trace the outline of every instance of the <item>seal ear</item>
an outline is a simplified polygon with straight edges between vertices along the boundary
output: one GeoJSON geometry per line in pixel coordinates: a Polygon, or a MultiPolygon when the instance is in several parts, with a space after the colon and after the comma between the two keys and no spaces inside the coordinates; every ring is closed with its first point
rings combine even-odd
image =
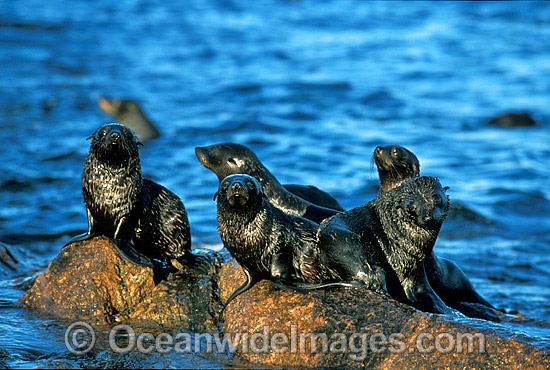
{"type": "Polygon", "coordinates": [[[217,190],[216,192],[213,196],[213,201],[215,201],[219,194],[219,193],[217,190]]]}

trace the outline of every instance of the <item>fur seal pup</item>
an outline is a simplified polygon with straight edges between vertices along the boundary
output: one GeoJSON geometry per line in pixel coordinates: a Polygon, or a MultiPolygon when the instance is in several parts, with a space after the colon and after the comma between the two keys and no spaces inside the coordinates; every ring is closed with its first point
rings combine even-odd
{"type": "Polygon", "coordinates": [[[136,135],[141,142],[145,142],[160,137],[160,132],[150,120],[146,116],[138,104],[134,101],[130,100],[115,99],[99,98],[98,104],[102,111],[110,115],[115,117],[116,121],[129,127],[136,135]]]}
{"type": "Polygon", "coordinates": [[[224,245],[241,266],[246,276],[246,281],[232,293],[224,305],[222,311],[235,297],[249,289],[260,280],[268,279],[280,288],[297,292],[305,292],[315,289],[330,287],[366,287],[386,295],[382,269],[370,265],[370,255],[354,256],[346,253],[350,250],[360,252],[364,250],[358,236],[345,230],[338,230],[326,238],[327,243],[319,245],[317,235],[319,225],[305,218],[288,214],[273,206],[267,199],[258,180],[248,175],[234,174],[223,179],[214,197],[217,201],[217,213],[218,231],[224,245]]]}
{"type": "Polygon", "coordinates": [[[439,313],[448,313],[452,312],[434,291],[428,281],[424,267],[424,262],[431,253],[440,229],[448,211],[449,203],[444,189],[435,177],[419,177],[409,181],[398,187],[380,194],[373,200],[353,209],[336,215],[324,221],[319,228],[321,236],[333,232],[335,228],[345,228],[359,235],[364,246],[372,255],[377,256],[384,267],[388,291],[392,297],[409,304],[423,311],[439,313]]]}
{"type": "Polygon", "coordinates": [[[153,268],[155,281],[161,281],[173,268],[170,262],[174,259],[192,268],[196,260],[191,251],[191,239],[189,223],[184,206],[181,199],[164,187],[150,180],[142,179],[138,147],[141,143],[129,128],[120,124],[107,124],[98,128],[89,139],[92,139],[89,152],[85,162],[82,174],[82,191],[87,213],[88,230],[85,234],[76,237],[64,245],[77,241],[87,240],[103,235],[111,238],[115,247],[122,257],[131,262],[143,266],[153,268]]]}
{"type": "MultiPolygon", "coordinates": [[[[433,251],[426,258],[425,267],[428,280],[433,289],[446,304],[468,316],[479,318],[495,319],[495,315],[481,308],[474,310],[466,303],[480,304],[495,310],[493,306],[475,291],[474,287],[459,266],[447,259],[437,257],[433,251]]],[[[378,169],[381,187],[380,192],[389,191],[402,183],[419,176],[420,165],[418,159],[412,152],[398,145],[377,146],[373,154],[375,163],[378,169]]]]}
{"type": "Polygon", "coordinates": [[[212,145],[205,147],[196,147],[195,152],[198,159],[201,164],[216,174],[220,183],[226,177],[233,174],[246,174],[255,178],[259,181],[268,200],[276,207],[290,214],[307,218],[318,223],[327,218],[339,212],[338,210],[322,207],[311,203],[287,191],[262,163],[257,157],[254,152],[245,146],[233,143],[224,143],[212,145]]]}

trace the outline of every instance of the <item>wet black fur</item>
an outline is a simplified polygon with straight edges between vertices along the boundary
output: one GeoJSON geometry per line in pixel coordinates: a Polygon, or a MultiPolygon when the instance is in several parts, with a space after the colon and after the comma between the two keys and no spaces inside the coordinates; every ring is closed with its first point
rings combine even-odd
{"type": "Polygon", "coordinates": [[[267,200],[259,182],[251,176],[236,174],[223,179],[217,193],[217,210],[218,232],[225,246],[242,267],[247,279],[245,283],[234,292],[225,303],[224,308],[234,298],[250,288],[258,281],[268,279],[277,284],[281,288],[301,292],[333,286],[365,286],[383,293],[385,289],[383,280],[374,281],[367,263],[363,263],[357,258],[353,259],[355,265],[349,267],[349,255],[341,252],[341,245],[336,243],[334,238],[346,245],[352,245],[361,250],[360,240],[353,234],[343,230],[328,238],[331,242],[321,247],[317,238],[318,224],[304,218],[288,214],[275,207],[267,200]],[[357,280],[358,271],[352,269],[357,269],[363,272],[357,280]],[[348,235],[353,243],[345,243],[348,235]]]}
{"type": "MultiPolygon", "coordinates": [[[[279,182],[260,161],[251,149],[239,144],[229,143],[217,144],[205,147],[199,147],[195,148],[196,155],[201,164],[216,174],[220,183],[226,177],[233,174],[246,174],[255,178],[259,181],[268,200],[276,207],[287,213],[298,216],[304,217],[316,222],[320,222],[326,218],[335,214],[341,210],[327,208],[314,204],[290,192],[284,187],[279,182]]],[[[315,190],[311,196],[319,196],[319,192],[315,190]]],[[[301,190],[307,192],[307,187],[303,187],[301,190]]]]}
{"type": "Polygon", "coordinates": [[[92,141],[82,174],[82,191],[88,219],[88,232],[71,240],[67,244],[77,241],[86,240],[102,235],[113,239],[113,243],[121,255],[129,261],[144,266],[153,268],[158,273],[156,279],[162,279],[172,268],[169,263],[172,258],[188,265],[193,264],[194,258],[190,251],[191,241],[189,223],[183,203],[176,195],[160,185],[150,180],[142,178],[138,148],[138,139],[130,129],[120,124],[110,124],[99,127],[91,137],[92,141]]]}
{"type": "MultiPolygon", "coordinates": [[[[425,268],[428,280],[433,289],[447,305],[458,310],[468,316],[496,320],[494,313],[481,308],[472,310],[470,305],[464,303],[473,303],[494,309],[494,307],[475,291],[474,287],[459,266],[447,259],[438,258],[433,251],[425,261],[425,268]]],[[[408,150],[395,144],[376,148],[373,155],[378,169],[381,187],[380,192],[388,191],[411,179],[419,176],[420,165],[416,156],[408,150]]]]}
{"type": "Polygon", "coordinates": [[[424,272],[424,262],[431,253],[442,224],[446,217],[449,204],[443,188],[437,179],[429,177],[419,177],[387,192],[381,193],[373,200],[351,210],[334,216],[321,223],[320,234],[332,233],[335,228],[345,228],[359,235],[363,245],[370,254],[378,259],[386,274],[386,282],[389,293],[396,299],[407,303],[423,311],[442,313],[451,313],[431,287],[424,272]]]}

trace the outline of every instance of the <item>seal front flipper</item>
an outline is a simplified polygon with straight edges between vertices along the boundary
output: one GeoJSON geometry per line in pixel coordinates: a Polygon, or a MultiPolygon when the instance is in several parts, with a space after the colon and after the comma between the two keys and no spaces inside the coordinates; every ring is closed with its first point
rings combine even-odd
{"type": "Polygon", "coordinates": [[[402,281],[402,286],[407,298],[411,301],[412,306],[422,311],[443,314],[455,314],[455,311],[446,305],[441,299],[433,290],[430,285],[425,274],[416,281],[408,278],[402,281]]]}
{"type": "Polygon", "coordinates": [[[236,298],[239,295],[250,289],[252,287],[258,282],[245,267],[241,266],[243,271],[245,274],[247,280],[240,287],[235,290],[227,300],[223,306],[220,312],[221,313],[222,313],[232,300],[236,298]]]}
{"type": "Polygon", "coordinates": [[[87,208],[86,207],[87,215],[88,227],[88,231],[85,233],[77,236],[73,238],[66,243],[64,244],[62,248],[64,248],[68,245],[73,243],[76,242],[84,241],[93,239],[96,235],[98,235],[96,232],[96,224],[92,215],[89,209],[87,208]]]}

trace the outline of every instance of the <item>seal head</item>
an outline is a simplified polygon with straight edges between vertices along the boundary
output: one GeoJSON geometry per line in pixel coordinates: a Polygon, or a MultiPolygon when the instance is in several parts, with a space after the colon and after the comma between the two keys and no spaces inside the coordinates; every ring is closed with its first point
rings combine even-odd
{"type": "MultiPolygon", "coordinates": [[[[292,215],[304,217],[318,223],[327,218],[339,212],[339,210],[319,206],[308,201],[288,191],[262,163],[252,150],[243,145],[232,143],[221,143],[212,145],[205,147],[196,147],[195,152],[198,159],[201,164],[216,174],[220,183],[228,176],[236,174],[245,174],[254,178],[259,182],[267,199],[276,207],[285,212],[292,215]]],[[[319,191],[317,190],[314,194],[319,195],[319,191]]]]}
{"type": "Polygon", "coordinates": [[[388,145],[384,146],[377,146],[374,151],[373,155],[375,163],[378,169],[380,184],[380,192],[388,191],[397,186],[398,186],[411,179],[419,176],[420,165],[417,157],[410,151],[402,146],[394,145],[388,145]]]}

